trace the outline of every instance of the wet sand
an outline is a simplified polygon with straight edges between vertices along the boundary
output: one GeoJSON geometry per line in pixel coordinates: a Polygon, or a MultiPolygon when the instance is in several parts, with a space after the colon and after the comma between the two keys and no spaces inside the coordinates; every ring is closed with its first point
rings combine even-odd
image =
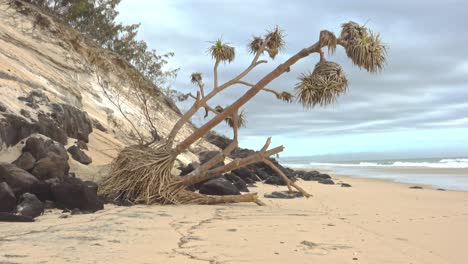
{"type": "MultiPolygon", "coordinates": [[[[15,263],[283,263],[434,263],[467,263],[468,253],[465,249],[468,242],[468,192],[442,191],[431,189],[409,189],[409,185],[379,180],[360,179],[338,176],[339,180],[352,184],[352,188],[344,188],[339,185],[324,185],[313,182],[300,182],[302,186],[315,196],[309,199],[302,198],[289,200],[262,199],[268,206],[260,207],[254,204],[240,204],[216,206],[145,206],[123,207],[106,206],[106,210],[90,215],[76,215],[62,220],[60,211],[50,212],[38,218],[37,223],[0,223],[0,262],[15,263]]],[[[261,193],[287,189],[268,185],[261,185],[250,190],[261,193]]]]}

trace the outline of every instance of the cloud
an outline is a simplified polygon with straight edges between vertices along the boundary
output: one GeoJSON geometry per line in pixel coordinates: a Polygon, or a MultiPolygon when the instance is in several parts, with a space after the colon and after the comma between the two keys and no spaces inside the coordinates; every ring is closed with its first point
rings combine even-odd
{"type": "MultiPolygon", "coordinates": [[[[339,135],[361,135],[373,133],[384,140],[395,133],[404,133],[397,138],[412,137],[419,131],[433,127],[445,132],[436,135],[442,137],[450,137],[460,129],[467,127],[468,106],[468,50],[465,46],[468,41],[468,35],[464,33],[468,25],[465,14],[468,9],[468,1],[396,1],[388,2],[364,0],[360,1],[343,1],[333,0],[317,5],[305,0],[299,1],[196,1],[139,1],[137,6],[134,1],[124,0],[119,8],[121,14],[119,18],[126,23],[142,22],[140,36],[153,47],[162,52],[174,51],[177,55],[171,62],[172,66],[182,68],[178,78],[174,83],[174,87],[185,92],[195,88],[189,82],[189,76],[193,71],[203,72],[207,84],[211,84],[212,62],[206,52],[209,42],[219,37],[237,47],[237,58],[234,64],[220,66],[220,80],[228,80],[241,71],[251,61],[245,45],[253,34],[262,34],[268,29],[278,24],[286,31],[288,43],[285,52],[272,62],[251,73],[246,79],[252,83],[300,49],[316,42],[320,29],[328,29],[339,33],[341,23],[353,20],[366,24],[380,34],[389,48],[387,68],[379,75],[370,74],[354,66],[341,49],[330,59],[342,63],[350,82],[349,91],[338,99],[337,104],[308,110],[297,104],[289,104],[277,101],[271,94],[261,93],[245,106],[248,118],[248,127],[241,131],[241,135],[250,138],[278,137],[292,144],[296,140],[314,136],[331,139],[339,135]]],[[[269,85],[272,89],[293,91],[298,75],[313,69],[318,57],[312,56],[294,65],[290,73],[279,78],[269,85]]],[[[213,100],[213,104],[228,105],[246,91],[246,87],[234,86],[213,100]]],[[[218,130],[229,134],[229,129],[222,125],[218,130]]],[[[377,147],[369,146],[362,151],[376,151],[377,147]]],[[[447,147],[452,147],[453,141],[447,141],[447,147]]],[[[379,143],[378,150],[386,150],[379,143]]],[[[199,115],[194,121],[202,122],[199,115]]],[[[188,108],[183,103],[181,109],[188,108]]]]}

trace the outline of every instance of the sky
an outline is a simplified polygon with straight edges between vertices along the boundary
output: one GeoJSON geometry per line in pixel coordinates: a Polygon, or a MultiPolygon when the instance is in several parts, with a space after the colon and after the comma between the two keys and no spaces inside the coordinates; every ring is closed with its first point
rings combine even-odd
{"type": "MultiPolygon", "coordinates": [[[[320,2],[307,0],[290,1],[278,0],[237,1],[123,0],[118,9],[120,13],[118,19],[124,23],[141,23],[139,37],[160,53],[175,52],[175,57],[171,58],[169,67],[181,69],[171,86],[182,92],[196,92],[197,88],[190,83],[190,75],[194,72],[202,72],[208,90],[212,83],[213,61],[207,53],[211,41],[221,38],[236,48],[236,60],[230,64],[221,65],[219,69],[220,82],[227,81],[243,70],[250,62],[252,58],[246,47],[253,35],[261,35],[278,25],[286,32],[286,48],[277,57],[250,73],[245,80],[254,83],[292,55],[317,41],[320,30],[327,29],[339,35],[342,23],[353,21],[363,24],[375,32],[379,32],[388,49],[387,62],[384,71],[378,74],[371,74],[352,65],[342,48],[338,47],[336,54],[326,58],[341,64],[346,72],[349,83],[348,91],[332,105],[305,110],[299,103],[288,104],[277,100],[271,93],[260,93],[244,106],[248,122],[247,127],[240,130],[240,147],[261,148],[267,137],[272,136],[272,146],[282,145],[286,148],[282,156],[345,156],[356,155],[365,158],[395,156],[407,158],[426,157],[468,156],[468,47],[467,20],[468,1],[407,1],[376,1],[372,0],[346,1],[329,0],[320,2]]],[[[310,72],[319,59],[317,55],[312,55],[292,66],[291,71],[272,82],[268,87],[276,90],[293,92],[299,74],[310,72]]],[[[244,93],[248,88],[241,86],[232,86],[212,99],[212,105],[226,106],[244,93]]],[[[231,137],[231,130],[224,124],[215,129],[231,137]]],[[[201,112],[192,121],[198,125],[204,121],[201,112]]],[[[180,107],[182,111],[187,110],[190,105],[184,102],[180,107]]]]}

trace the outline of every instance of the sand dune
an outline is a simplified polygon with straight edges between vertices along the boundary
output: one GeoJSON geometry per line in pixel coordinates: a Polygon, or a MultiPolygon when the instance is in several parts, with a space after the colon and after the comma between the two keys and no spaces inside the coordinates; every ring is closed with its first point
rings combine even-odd
{"type": "MultiPolygon", "coordinates": [[[[251,204],[216,206],[146,206],[122,207],[107,206],[106,210],[90,215],[79,215],[61,219],[61,211],[54,211],[38,218],[38,222],[30,224],[0,223],[0,262],[15,263],[286,263],[438,263],[466,263],[468,252],[464,250],[468,242],[468,193],[425,189],[421,190],[409,189],[408,185],[374,180],[338,177],[354,186],[350,188],[323,185],[312,182],[301,182],[302,186],[314,194],[314,198],[286,200],[264,199],[268,206],[262,207],[251,204]]],[[[262,193],[285,188],[267,185],[262,185],[254,190],[262,193]]]]}

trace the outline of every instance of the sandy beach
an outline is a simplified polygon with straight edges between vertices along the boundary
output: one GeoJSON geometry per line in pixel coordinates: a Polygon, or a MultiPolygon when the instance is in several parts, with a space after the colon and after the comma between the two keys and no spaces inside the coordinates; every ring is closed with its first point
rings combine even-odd
{"type": "MultiPolygon", "coordinates": [[[[338,176],[337,180],[351,184],[352,188],[344,188],[339,185],[324,185],[313,182],[301,182],[302,186],[312,193],[315,197],[286,200],[262,198],[268,206],[260,207],[254,204],[240,204],[216,206],[149,206],[117,207],[108,205],[105,210],[89,215],[76,215],[65,218],[58,218],[62,213],[56,210],[39,217],[36,223],[19,224],[7,223],[0,224],[0,263],[285,263],[425,263],[466,263],[468,252],[464,249],[468,243],[468,192],[442,191],[431,189],[409,189],[410,185],[380,180],[360,179],[338,176]]],[[[269,185],[261,185],[250,190],[262,193],[286,189],[269,185]]]]}

